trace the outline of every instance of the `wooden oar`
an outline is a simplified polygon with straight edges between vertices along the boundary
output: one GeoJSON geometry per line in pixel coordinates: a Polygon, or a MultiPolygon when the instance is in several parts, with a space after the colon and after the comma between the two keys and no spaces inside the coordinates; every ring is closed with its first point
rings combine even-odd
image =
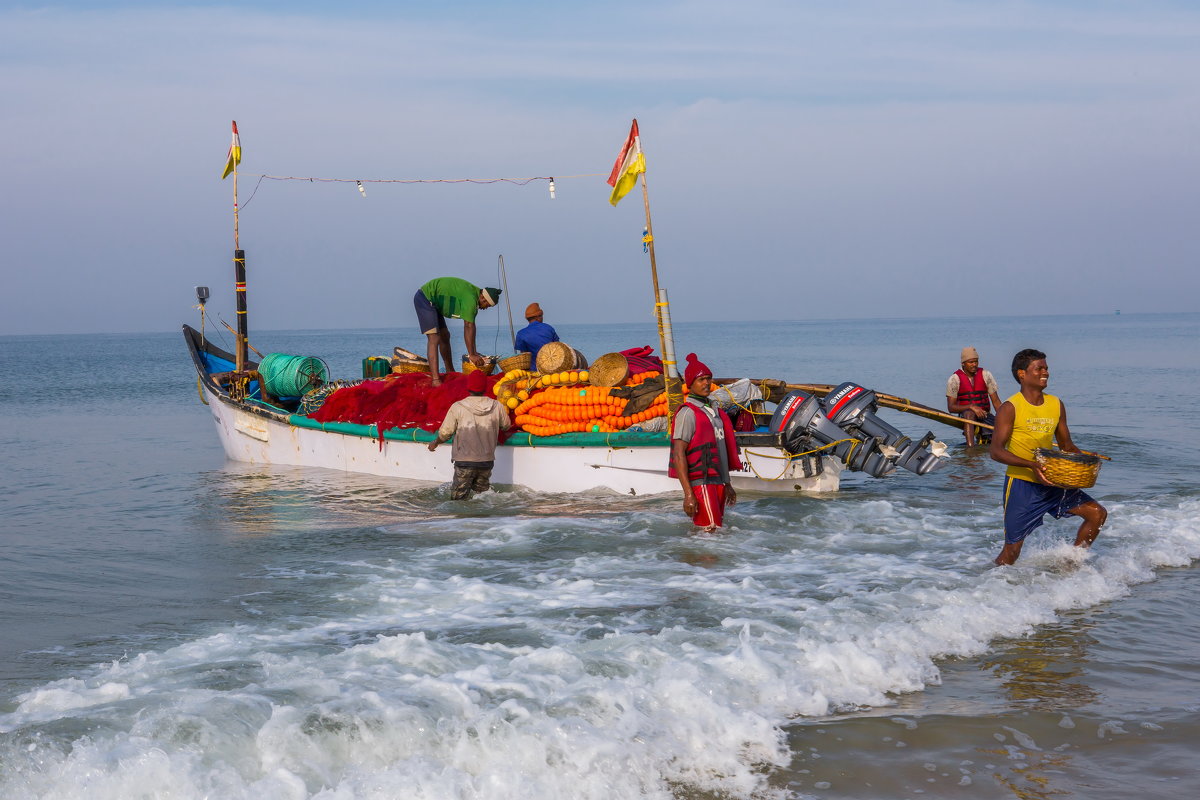
{"type": "Polygon", "coordinates": [[[914,414],[964,430],[966,425],[972,425],[979,429],[990,431],[994,429],[993,425],[977,420],[971,420],[926,406],[906,399],[884,394],[876,393],[878,402],[882,406],[914,414]]]}

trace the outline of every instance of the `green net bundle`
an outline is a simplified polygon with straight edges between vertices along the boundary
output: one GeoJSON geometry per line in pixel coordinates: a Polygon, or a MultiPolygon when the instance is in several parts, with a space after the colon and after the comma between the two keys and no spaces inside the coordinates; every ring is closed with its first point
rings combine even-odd
{"type": "Polygon", "coordinates": [[[277,397],[300,397],[313,389],[324,385],[328,379],[328,368],[321,359],[309,356],[298,356],[279,353],[270,353],[265,355],[259,365],[258,370],[263,380],[263,388],[271,395],[277,397]]]}

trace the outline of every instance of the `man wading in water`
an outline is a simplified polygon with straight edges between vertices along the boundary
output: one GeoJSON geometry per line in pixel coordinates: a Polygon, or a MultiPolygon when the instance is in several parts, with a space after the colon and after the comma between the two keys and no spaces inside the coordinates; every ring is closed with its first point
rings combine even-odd
{"type": "Polygon", "coordinates": [[[668,476],[679,479],[683,493],[683,509],[697,527],[710,531],[722,526],[725,506],[736,503],[737,496],[730,479],[730,470],[742,469],[730,419],[723,410],[712,406],[708,399],[712,389],[712,371],[692,353],[688,354],[684,379],[689,391],[688,398],[675,415],[668,476]]]}
{"type": "MultiPolygon", "coordinates": [[[[976,420],[994,426],[994,417],[989,409],[999,409],[1001,404],[998,395],[998,388],[994,378],[988,370],[980,368],[978,353],[974,347],[963,347],[960,355],[962,368],[950,376],[946,390],[948,411],[970,420],[976,420]]],[[[976,425],[966,424],[963,428],[967,447],[974,447],[977,438],[986,441],[988,434],[976,431],[976,425]]]]}
{"type": "Polygon", "coordinates": [[[1086,493],[1078,489],[1060,487],[1049,481],[1033,459],[1038,448],[1050,448],[1055,439],[1063,452],[1080,453],[1072,441],[1066,419],[1065,405],[1055,396],[1045,393],[1049,372],[1045,353],[1028,348],[1017,353],[1012,362],[1012,372],[1021,390],[1006,400],[998,409],[989,452],[992,459],[1007,465],[1004,494],[1004,515],[1005,545],[995,560],[996,565],[1011,565],[1018,560],[1025,537],[1042,524],[1047,512],[1060,519],[1071,514],[1082,518],[1074,546],[1088,548],[1094,541],[1107,517],[1107,510],[1086,493]]]}
{"type": "Polygon", "coordinates": [[[427,445],[430,452],[435,452],[439,445],[453,437],[451,460],[454,465],[454,476],[452,486],[452,498],[456,500],[468,499],[472,493],[488,491],[500,432],[511,427],[508,410],[496,400],[485,395],[489,383],[481,370],[469,372],[466,380],[469,396],[451,405],[435,439],[427,445]]]}

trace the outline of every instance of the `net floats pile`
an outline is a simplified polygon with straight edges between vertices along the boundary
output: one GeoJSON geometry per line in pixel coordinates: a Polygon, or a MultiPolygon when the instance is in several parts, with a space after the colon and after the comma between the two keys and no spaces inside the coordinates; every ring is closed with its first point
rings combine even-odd
{"type": "MultiPolygon", "coordinates": [[[[513,412],[517,427],[533,435],[548,436],[579,432],[613,433],[667,414],[667,397],[665,392],[656,397],[649,408],[628,416],[623,413],[628,399],[612,395],[610,387],[588,385],[588,370],[573,370],[544,374],[522,370],[512,370],[504,375],[495,385],[493,390],[498,400],[513,412]]],[[[661,373],[649,372],[634,376],[626,385],[637,385],[661,373]]]]}
{"type": "Polygon", "coordinates": [[[506,372],[494,385],[492,390],[498,401],[511,410],[515,410],[521,402],[528,400],[533,393],[545,387],[586,384],[590,377],[587,370],[572,370],[546,374],[517,369],[506,372]]]}

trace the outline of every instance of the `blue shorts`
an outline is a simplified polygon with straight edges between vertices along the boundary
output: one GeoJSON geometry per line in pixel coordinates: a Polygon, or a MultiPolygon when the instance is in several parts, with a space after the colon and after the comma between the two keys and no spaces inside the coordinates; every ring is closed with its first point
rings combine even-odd
{"type": "Polygon", "coordinates": [[[419,325],[423,334],[432,334],[438,330],[447,328],[445,317],[419,289],[414,296],[414,303],[419,325]]]}
{"type": "Polygon", "coordinates": [[[1079,489],[1066,489],[1006,476],[1004,495],[1004,517],[1005,543],[1022,542],[1033,530],[1042,525],[1044,516],[1051,513],[1057,520],[1070,515],[1072,510],[1088,502],[1094,502],[1093,498],[1079,489]]]}
{"type": "MultiPolygon", "coordinates": [[[[980,428],[976,428],[976,436],[977,440],[985,442],[990,442],[991,435],[992,431],[980,428]]],[[[995,414],[988,413],[983,419],[978,421],[990,425],[994,427],[995,423],[995,414]]],[[[964,426],[964,439],[966,436],[966,428],[975,426],[964,426]]],[[[961,418],[965,414],[959,414],[961,418]]]]}

